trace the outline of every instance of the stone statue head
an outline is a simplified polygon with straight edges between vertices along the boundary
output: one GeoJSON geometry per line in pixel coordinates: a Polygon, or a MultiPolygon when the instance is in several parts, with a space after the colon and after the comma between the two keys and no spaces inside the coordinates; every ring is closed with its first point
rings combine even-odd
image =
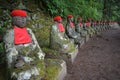
{"type": "Polygon", "coordinates": [[[56,16],[52,19],[57,23],[58,28],[60,32],[64,32],[65,31],[62,23],[62,19],[61,16],[56,16]]]}
{"type": "Polygon", "coordinates": [[[12,22],[13,26],[21,27],[21,28],[26,26],[26,18],[27,14],[26,11],[22,10],[13,10],[11,13],[12,18],[12,22]]]}
{"type": "Polygon", "coordinates": [[[68,15],[67,18],[68,23],[69,22],[73,22],[73,16],[72,15],[68,15]]]}
{"type": "Polygon", "coordinates": [[[82,17],[78,16],[77,20],[78,24],[80,22],[82,22],[82,17]]]}

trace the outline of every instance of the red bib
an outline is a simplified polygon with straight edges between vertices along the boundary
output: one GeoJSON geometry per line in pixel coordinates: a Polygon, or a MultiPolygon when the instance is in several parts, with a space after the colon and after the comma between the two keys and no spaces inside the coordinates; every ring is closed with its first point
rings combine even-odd
{"type": "Polygon", "coordinates": [[[26,28],[24,28],[14,27],[14,44],[23,44],[32,42],[32,41],[29,34],[28,33],[26,28]]]}
{"type": "Polygon", "coordinates": [[[93,22],[94,25],[96,25],[96,22],[93,22]]]}
{"type": "Polygon", "coordinates": [[[84,25],[80,22],[79,24],[81,28],[83,26],[84,25]]]}
{"type": "Polygon", "coordinates": [[[96,25],[96,22],[93,23],[96,25]]]}
{"type": "Polygon", "coordinates": [[[58,27],[60,32],[64,32],[65,31],[62,23],[58,23],[58,27]]]}
{"type": "Polygon", "coordinates": [[[74,27],[74,23],[72,22],[70,22],[70,27],[73,28],[74,27]]]}
{"type": "Polygon", "coordinates": [[[86,27],[89,27],[90,25],[90,23],[88,21],[86,24],[86,27]]]}

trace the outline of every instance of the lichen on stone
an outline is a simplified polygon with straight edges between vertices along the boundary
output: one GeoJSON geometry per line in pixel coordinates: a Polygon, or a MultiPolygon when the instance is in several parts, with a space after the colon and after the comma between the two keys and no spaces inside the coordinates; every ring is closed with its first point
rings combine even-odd
{"type": "Polygon", "coordinates": [[[47,65],[46,70],[46,74],[47,74],[45,78],[45,80],[55,80],[58,74],[58,73],[61,69],[61,61],[63,60],[53,59],[47,59],[46,62],[47,65]]]}

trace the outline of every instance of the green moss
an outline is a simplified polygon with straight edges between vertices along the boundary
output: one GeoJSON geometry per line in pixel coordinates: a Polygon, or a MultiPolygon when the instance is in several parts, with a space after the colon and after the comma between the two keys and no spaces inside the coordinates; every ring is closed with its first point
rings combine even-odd
{"type": "MultiPolygon", "coordinates": [[[[44,77],[45,73],[45,67],[44,60],[40,60],[38,57],[38,54],[37,54],[39,50],[39,48],[37,47],[33,50],[30,49],[31,46],[30,46],[26,48],[30,48],[28,49],[31,50],[29,54],[27,54],[28,56],[29,57],[33,59],[35,59],[29,63],[25,63],[22,67],[18,68],[13,68],[13,70],[12,71],[16,73],[18,73],[22,71],[30,70],[32,67],[36,67],[36,68],[40,69],[40,73],[39,71],[40,75],[36,76],[31,76],[35,78],[38,77],[39,78],[44,77]]],[[[24,49],[26,51],[27,51],[25,47],[24,49]]],[[[22,51],[23,51],[23,50],[22,49],[22,51]]]]}
{"type": "Polygon", "coordinates": [[[40,60],[36,66],[38,68],[40,68],[40,75],[38,76],[45,76],[45,68],[46,70],[44,60],[40,60]]]}
{"type": "Polygon", "coordinates": [[[29,64],[25,64],[25,65],[19,68],[13,68],[12,72],[19,73],[22,71],[25,71],[31,69],[31,66],[29,64]]]}
{"type": "MultiPolygon", "coordinates": [[[[36,39],[37,39],[39,44],[41,47],[45,47],[49,46],[49,36],[50,26],[52,23],[50,22],[52,22],[50,17],[50,19],[46,17],[42,14],[38,14],[37,12],[38,15],[36,16],[40,19],[32,20],[30,20],[27,25],[30,29],[31,27],[34,33],[35,33],[36,39]],[[42,26],[35,26],[36,24],[40,24],[42,26]],[[37,28],[32,28],[32,26],[33,25],[37,28]],[[44,17],[43,18],[43,16],[44,16],[44,17]],[[40,27],[40,28],[39,29],[39,27],[40,27]]],[[[36,13],[35,12],[35,14],[36,14],[36,13]]],[[[31,16],[32,16],[32,15],[31,14],[31,16]]]]}
{"type": "Polygon", "coordinates": [[[45,52],[47,54],[55,55],[59,54],[58,51],[48,48],[44,47],[43,49],[42,47],[43,52],[45,52]]]}
{"type": "MultiPolygon", "coordinates": [[[[40,74],[37,76],[36,77],[37,79],[44,78],[46,73],[46,69],[45,65],[44,60],[39,60],[39,63],[38,61],[36,66],[35,64],[35,67],[40,69],[40,73],[39,71],[40,74]]],[[[34,76],[31,77],[31,80],[34,80],[32,78],[34,78],[34,76]]]]}
{"type": "Polygon", "coordinates": [[[58,70],[57,66],[55,66],[51,65],[47,67],[47,77],[46,75],[45,80],[54,80],[57,75],[58,71],[58,70]]]}
{"type": "Polygon", "coordinates": [[[44,27],[40,29],[34,29],[36,37],[40,46],[43,47],[48,47],[49,45],[49,28],[45,27],[44,27]]]}
{"type": "MultiPolygon", "coordinates": [[[[14,67],[13,72],[18,73],[22,71],[30,70],[32,67],[37,67],[35,68],[40,69],[40,73],[39,71],[40,74],[37,76],[35,77],[41,78],[45,76],[45,71],[46,67],[45,69],[45,64],[43,60],[34,60],[36,61],[32,61],[34,62],[30,64],[25,64],[25,65],[19,68],[15,68],[14,67]],[[34,64],[33,65],[33,63],[34,63],[34,64]]],[[[33,76],[32,75],[32,77],[33,77],[33,76]]]]}
{"type": "Polygon", "coordinates": [[[70,47],[70,51],[68,52],[72,52],[75,51],[75,47],[71,42],[70,47]]]}
{"type": "Polygon", "coordinates": [[[26,54],[30,49],[30,47],[23,47],[25,46],[21,47],[21,49],[19,50],[22,55],[26,56],[26,54]]]}
{"type": "Polygon", "coordinates": [[[37,47],[33,50],[29,52],[31,53],[27,55],[30,57],[36,57],[34,58],[39,60],[37,52],[38,53],[39,52],[39,48],[37,47]]]}
{"type": "Polygon", "coordinates": [[[66,51],[69,53],[65,54],[64,54],[58,51],[54,50],[50,48],[45,48],[47,47],[42,48],[43,52],[47,53],[46,54],[45,58],[60,59],[63,58],[61,57],[67,55],[67,57],[71,56],[70,57],[72,56],[68,54],[71,53],[72,53],[76,50],[73,44],[71,44],[73,43],[69,44],[69,49],[70,47],[69,51],[66,51]]]}
{"type": "Polygon", "coordinates": [[[60,62],[61,64],[61,60],[55,59],[47,59],[46,62],[47,66],[46,71],[46,75],[45,80],[55,80],[57,76],[60,69],[61,69],[60,62]]]}

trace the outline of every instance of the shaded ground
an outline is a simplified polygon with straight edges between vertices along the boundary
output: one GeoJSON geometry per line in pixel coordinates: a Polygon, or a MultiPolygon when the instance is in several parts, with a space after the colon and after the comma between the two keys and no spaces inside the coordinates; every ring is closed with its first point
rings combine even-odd
{"type": "Polygon", "coordinates": [[[91,38],[80,50],[79,48],[79,53],[74,63],[72,64],[74,65],[68,65],[68,74],[65,79],[66,80],[120,80],[120,29],[116,30],[109,30],[105,32],[104,31],[101,35],[91,38]]]}

